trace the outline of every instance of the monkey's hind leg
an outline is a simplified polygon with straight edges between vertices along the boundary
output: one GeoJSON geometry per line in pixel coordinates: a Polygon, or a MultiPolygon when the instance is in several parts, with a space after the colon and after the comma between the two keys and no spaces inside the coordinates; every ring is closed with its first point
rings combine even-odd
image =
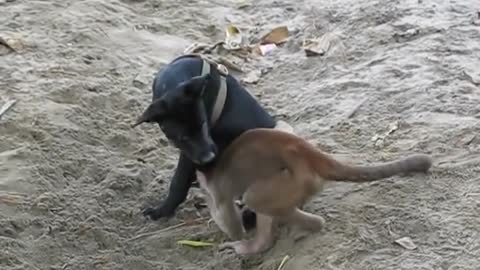
{"type": "Polygon", "coordinates": [[[245,255],[259,253],[263,252],[271,248],[273,244],[274,240],[273,231],[273,218],[259,213],[257,213],[257,226],[254,239],[246,240],[226,242],[219,246],[221,249],[230,248],[234,249],[237,254],[241,255],[245,255]]]}
{"type": "Polygon", "coordinates": [[[306,230],[314,232],[319,231],[323,228],[325,223],[325,219],[323,217],[313,214],[304,211],[297,208],[288,218],[288,222],[297,225],[302,228],[306,230]]]}
{"type": "Polygon", "coordinates": [[[220,249],[230,248],[234,249],[237,254],[241,255],[245,255],[259,253],[263,252],[271,248],[273,244],[274,240],[273,231],[273,218],[269,216],[261,214],[257,212],[257,220],[255,237],[250,240],[245,240],[229,242],[226,242],[220,245],[220,249]]]}
{"type": "Polygon", "coordinates": [[[233,198],[228,191],[222,193],[218,191],[218,186],[214,184],[216,183],[214,179],[209,186],[205,175],[197,171],[197,178],[202,188],[206,194],[206,201],[211,217],[212,218],[208,221],[210,225],[212,220],[216,223],[219,228],[233,240],[243,239],[244,229],[242,225],[240,213],[235,204],[233,198]]]}

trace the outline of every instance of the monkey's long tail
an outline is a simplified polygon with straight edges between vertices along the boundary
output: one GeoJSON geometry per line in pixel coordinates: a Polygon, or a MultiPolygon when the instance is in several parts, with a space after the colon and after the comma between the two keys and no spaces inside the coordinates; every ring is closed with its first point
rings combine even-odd
{"type": "Polygon", "coordinates": [[[418,172],[427,172],[432,165],[432,160],[428,155],[420,154],[415,154],[402,159],[397,160],[376,165],[366,166],[349,165],[343,164],[337,161],[333,161],[332,167],[329,173],[323,177],[329,180],[337,181],[360,182],[365,182],[378,180],[390,177],[398,174],[418,172]]]}

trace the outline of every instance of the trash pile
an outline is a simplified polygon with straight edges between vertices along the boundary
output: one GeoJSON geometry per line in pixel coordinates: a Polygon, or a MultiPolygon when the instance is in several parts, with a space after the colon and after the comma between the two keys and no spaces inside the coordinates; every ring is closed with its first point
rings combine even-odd
{"type": "MultiPolygon", "coordinates": [[[[279,26],[272,29],[264,34],[259,38],[254,38],[250,39],[241,29],[234,25],[228,25],[225,29],[225,39],[212,45],[206,44],[195,43],[186,48],[183,53],[186,54],[201,54],[210,58],[216,62],[223,65],[231,71],[242,74],[241,79],[241,83],[251,84],[255,84],[259,82],[262,76],[268,72],[268,69],[261,69],[257,67],[247,67],[247,63],[251,63],[252,58],[263,57],[270,55],[288,41],[290,37],[290,32],[287,26],[279,26]],[[257,40],[252,42],[249,40],[257,40]]],[[[327,33],[321,37],[304,40],[301,49],[303,49],[306,57],[324,56],[330,50],[335,47],[340,47],[343,53],[345,51],[342,43],[339,37],[332,33],[327,33]]]]}

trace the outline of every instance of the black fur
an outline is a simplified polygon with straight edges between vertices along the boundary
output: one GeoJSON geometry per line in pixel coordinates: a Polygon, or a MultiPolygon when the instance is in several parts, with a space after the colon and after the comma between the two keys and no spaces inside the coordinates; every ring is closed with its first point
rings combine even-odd
{"type": "MultiPolygon", "coordinates": [[[[172,62],[157,74],[153,84],[153,97],[152,102],[139,119],[137,124],[144,122],[153,122],[158,123],[161,129],[172,143],[181,151],[176,170],[172,178],[167,198],[157,207],[145,209],[143,214],[154,220],[164,217],[172,216],[179,205],[185,200],[192,183],[195,179],[195,170],[203,170],[214,164],[216,158],[234,139],[247,130],[255,128],[274,128],[276,122],[241,85],[233,76],[227,75],[227,84],[228,92],[222,113],[216,124],[212,127],[209,119],[212,112],[215,97],[211,95],[219,86],[219,72],[212,64],[210,75],[200,77],[202,65],[202,59],[195,57],[185,57],[172,62]]],[[[248,211],[243,213],[247,227],[254,224],[255,215],[248,211]]]]}

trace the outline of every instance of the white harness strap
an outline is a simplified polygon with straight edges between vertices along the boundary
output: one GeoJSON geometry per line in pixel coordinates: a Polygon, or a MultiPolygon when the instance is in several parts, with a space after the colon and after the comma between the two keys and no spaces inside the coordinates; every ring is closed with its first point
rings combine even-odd
{"type": "Polygon", "coordinates": [[[206,60],[202,59],[203,61],[201,76],[203,76],[209,73],[210,73],[210,65],[206,60]]]}
{"type": "MultiPolygon", "coordinates": [[[[229,71],[222,65],[217,63],[217,67],[220,73],[220,85],[219,89],[214,105],[212,112],[211,119],[211,123],[213,127],[220,117],[224,107],[227,94],[227,88],[226,77],[229,71]]],[[[203,58],[203,63],[201,77],[209,73],[211,69],[210,67],[210,63],[203,58]]]]}

